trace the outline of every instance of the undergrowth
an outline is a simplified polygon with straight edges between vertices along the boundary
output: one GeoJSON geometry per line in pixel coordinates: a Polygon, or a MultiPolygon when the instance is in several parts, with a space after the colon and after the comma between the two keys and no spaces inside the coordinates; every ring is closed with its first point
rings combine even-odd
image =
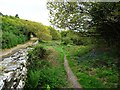
{"type": "Polygon", "coordinates": [[[93,45],[89,45],[85,46],[81,45],[82,46],[70,45],[63,45],[56,41],[55,42],[49,41],[51,42],[40,42],[40,44],[38,46],[34,47],[34,50],[29,52],[29,57],[28,61],[30,64],[28,67],[28,77],[27,79],[25,88],[27,89],[30,88],[47,88],[48,86],[51,88],[57,88],[66,87],[70,87],[70,85],[67,80],[67,76],[65,71],[64,68],[64,54],[66,54],[70,66],[73,72],[77,77],[78,78],[78,82],[81,84],[84,89],[93,88],[116,88],[117,86],[118,78],[118,74],[116,64],[116,59],[114,55],[109,51],[105,51],[95,50],[93,45]]]}
{"type": "Polygon", "coordinates": [[[67,58],[69,61],[70,66],[75,74],[78,78],[79,83],[81,84],[83,88],[116,88],[117,86],[118,78],[118,74],[116,65],[115,60],[116,60],[115,56],[112,56],[110,52],[111,51],[106,51],[102,52],[98,50],[95,51],[93,48],[93,46],[74,46],[70,45],[72,46],[67,46],[63,47],[64,51],[65,53],[66,51],[67,57],[67,58]]]}
{"type": "Polygon", "coordinates": [[[42,88],[47,88],[49,86],[51,88],[58,88],[67,87],[68,85],[66,74],[65,69],[64,71],[63,60],[63,53],[59,52],[61,51],[60,48],[56,47],[55,49],[51,46],[48,45],[44,47],[44,45],[39,45],[35,47],[34,47],[33,51],[30,51],[28,57],[29,55],[28,63],[29,61],[28,70],[27,79],[25,89],[29,89],[42,88]]]}

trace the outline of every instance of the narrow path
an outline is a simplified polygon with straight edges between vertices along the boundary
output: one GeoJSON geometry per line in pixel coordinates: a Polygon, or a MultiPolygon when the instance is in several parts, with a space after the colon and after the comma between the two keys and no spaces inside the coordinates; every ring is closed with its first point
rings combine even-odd
{"type": "Polygon", "coordinates": [[[70,82],[73,86],[73,88],[80,88],[82,90],[82,88],[80,84],[78,83],[77,78],[73,73],[69,66],[68,62],[66,58],[66,54],[64,57],[64,66],[67,73],[68,78],[70,82]]]}
{"type": "Polygon", "coordinates": [[[34,43],[37,39],[38,41],[38,38],[30,38],[32,39],[24,44],[20,44],[12,48],[3,50],[0,50],[0,62],[2,59],[3,58],[10,55],[11,54],[19,50],[20,49],[26,48],[27,47],[33,45],[33,41],[34,43]]]}

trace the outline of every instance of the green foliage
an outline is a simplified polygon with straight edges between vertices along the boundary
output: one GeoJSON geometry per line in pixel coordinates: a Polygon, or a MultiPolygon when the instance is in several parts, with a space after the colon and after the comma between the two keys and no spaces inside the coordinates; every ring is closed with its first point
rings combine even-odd
{"type": "Polygon", "coordinates": [[[47,52],[46,51],[42,46],[38,45],[39,46],[35,46],[34,50],[29,52],[29,56],[28,54],[29,58],[28,60],[31,65],[31,66],[28,67],[31,68],[35,68],[36,66],[36,69],[43,66],[41,65],[45,63],[45,60],[44,60],[47,55],[47,52]]]}
{"type": "Polygon", "coordinates": [[[54,44],[52,47],[51,43],[47,42],[45,43],[42,43],[39,45],[37,46],[35,46],[33,50],[29,52],[28,57],[29,55],[28,62],[30,63],[27,68],[28,68],[27,79],[25,89],[42,88],[40,87],[45,88],[47,88],[49,84],[50,89],[51,88],[55,88],[62,87],[66,86],[67,82],[66,76],[63,64],[63,52],[62,54],[60,48],[56,47],[57,46],[54,46],[58,44],[54,44]],[[58,51],[58,52],[56,51],[57,49],[58,51]],[[53,49],[55,48],[56,50],[53,49]],[[43,44],[42,46],[41,44],[43,44]],[[46,44],[45,45],[45,46],[43,45],[46,44]],[[59,51],[60,49],[60,53],[59,51]],[[32,84],[33,83],[35,84],[32,84]]]}
{"type": "Polygon", "coordinates": [[[50,20],[51,24],[59,28],[63,28],[64,29],[68,28],[70,30],[83,30],[83,27],[85,31],[86,29],[87,28],[89,23],[88,20],[90,18],[88,14],[87,15],[88,11],[88,7],[90,5],[88,5],[89,3],[74,2],[64,1],[60,3],[58,2],[56,2],[52,1],[54,2],[49,2],[47,3],[47,7],[49,11],[50,16],[50,20]]]}
{"type": "Polygon", "coordinates": [[[19,22],[20,19],[18,19],[14,17],[10,16],[11,17],[5,16],[3,16],[2,19],[2,28],[1,26],[2,30],[2,46],[3,50],[5,48],[10,48],[17,45],[18,44],[24,43],[24,42],[28,40],[28,36],[26,31],[25,33],[22,28],[22,24],[20,23],[19,22]]]}
{"type": "Polygon", "coordinates": [[[61,40],[63,44],[70,44],[81,45],[85,45],[92,44],[92,42],[93,42],[91,37],[83,37],[81,36],[81,32],[76,32],[68,30],[69,31],[62,31],[61,34],[62,38],[61,39],[63,40],[61,40]]]}
{"type": "Polygon", "coordinates": [[[18,43],[21,44],[19,43],[23,43],[27,40],[27,36],[21,34],[18,36],[17,36],[11,32],[5,32],[7,31],[4,32],[3,30],[2,41],[2,46],[3,50],[5,48],[10,48],[17,45],[18,43]]]}
{"type": "Polygon", "coordinates": [[[50,30],[50,35],[52,36],[52,40],[60,40],[61,38],[61,36],[59,32],[53,28],[52,27],[48,27],[49,32],[50,30]]]}
{"type": "Polygon", "coordinates": [[[97,80],[98,79],[93,76],[90,76],[84,73],[79,72],[78,74],[77,72],[77,76],[80,77],[79,81],[84,88],[106,88],[105,85],[103,85],[101,81],[97,80]]]}
{"type": "Polygon", "coordinates": [[[29,70],[28,73],[29,73],[28,75],[29,79],[28,77],[26,84],[29,88],[36,88],[38,86],[40,75],[40,71],[36,70],[29,70]]]}
{"type": "Polygon", "coordinates": [[[62,38],[62,43],[66,45],[69,44],[73,44],[72,40],[68,37],[64,37],[66,38],[62,38]]]}
{"type": "MultiPolygon", "coordinates": [[[[120,31],[119,33],[120,27],[120,11],[119,13],[120,8],[118,7],[120,7],[120,3],[119,2],[115,2],[109,3],[111,2],[107,2],[103,3],[93,3],[92,8],[90,10],[90,14],[92,17],[92,25],[95,26],[96,30],[95,31],[100,34],[101,38],[100,36],[100,39],[103,39],[101,40],[105,42],[100,42],[102,43],[106,42],[104,43],[108,45],[107,46],[116,51],[116,54],[119,60],[117,61],[116,65],[118,66],[118,70],[120,70],[120,60],[119,58],[120,54],[119,49],[120,51],[120,31]]],[[[119,78],[118,84],[118,88],[120,88],[120,80],[119,78]]]]}
{"type": "Polygon", "coordinates": [[[80,46],[79,50],[76,52],[76,54],[77,56],[81,56],[91,51],[92,47],[93,46],[88,45],[90,46],[80,46]]]}
{"type": "Polygon", "coordinates": [[[62,31],[61,34],[62,38],[61,39],[62,43],[66,45],[69,44],[73,44],[74,43],[75,44],[76,43],[75,40],[76,39],[80,38],[78,36],[77,38],[77,33],[76,33],[72,31],[68,30],[69,31],[62,31]]]}
{"type": "Polygon", "coordinates": [[[25,88],[32,88],[30,89],[34,88],[37,88],[39,83],[39,81],[42,76],[41,75],[41,71],[43,70],[38,70],[43,67],[46,62],[45,60],[44,60],[46,56],[47,56],[46,51],[42,46],[35,46],[33,51],[30,51],[28,55],[29,56],[28,63],[29,61],[30,65],[28,65],[27,69],[28,67],[28,73],[27,74],[28,78],[27,79],[25,88]]]}
{"type": "MultiPolygon", "coordinates": [[[[120,54],[119,50],[120,48],[120,12],[120,3],[118,2],[98,2],[100,3],[92,2],[87,3],[83,2],[69,2],[69,0],[58,3],[60,2],[49,2],[47,3],[47,7],[49,11],[50,15],[50,20],[51,24],[59,28],[66,29],[66,28],[70,30],[77,31],[86,32],[84,33],[90,35],[88,36],[93,36],[97,37],[96,40],[97,42],[101,43],[106,44],[110,47],[114,48],[116,50],[116,54],[117,54],[119,58],[120,54]]],[[[81,42],[83,40],[75,38],[73,43],[77,42],[81,42]],[[78,40],[80,41],[77,41],[78,40]]],[[[118,63],[120,64],[120,60],[118,63]]],[[[83,41],[82,44],[84,43],[83,41]]]]}
{"type": "Polygon", "coordinates": [[[5,32],[4,33],[2,36],[2,40],[3,38],[2,43],[2,48],[9,48],[15,46],[17,43],[17,38],[16,37],[13,33],[5,32]]]}
{"type": "Polygon", "coordinates": [[[110,3],[111,2],[107,2],[103,3],[94,3],[93,2],[92,7],[89,12],[92,17],[93,24],[92,25],[96,27],[96,32],[99,33],[100,33],[101,37],[106,41],[109,46],[114,46],[114,45],[118,47],[116,48],[119,48],[119,44],[117,43],[120,43],[120,42],[118,42],[120,38],[120,32],[119,34],[120,24],[120,12],[119,14],[120,7],[119,9],[120,4],[118,2],[114,2],[110,3]]]}
{"type": "Polygon", "coordinates": [[[47,90],[50,90],[50,86],[48,84],[47,86],[47,90]]]}
{"type": "Polygon", "coordinates": [[[33,35],[38,37],[40,40],[44,40],[48,41],[52,39],[52,35],[51,37],[50,32],[43,24],[31,21],[20,19],[17,17],[19,15],[16,15],[16,17],[10,16],[4,16],[4,15],[0,17],[2,20],[2,27],[1,25],[2,33],[2,38],[3,36],[2,43],[2,47],[3,49],[8,48],[10,48],[17,45],[17,44],[21,44],[25,42],[30,39],[30,34],[34,34],[33,35]]]}
{"type": "Polygon", "coordinates": [[[42,32],[38,32],[37,35],[40,40],[48,41],[52,40],[52,36],[48,34],[46,34],[42,32]]]}
{"type": "Polygon", "coordinates": [[[85,88],[115,88],[117,87],[117,83],[119,79],[118,75],[119,75],[117,67],[115,63],[116,63],[116,57],[113,55],[114,53],[110,51],[107,51],[93,50],[93,46],[89,45],[91,46],[74,46],[70,45],[72,46],[67,46],[63,47],[64,52],[67,54],[67,58],[69,62],[69,64],[75,74],[78,78],[78,80],[83,87],[83,88],[87,89],[85,88]]]}

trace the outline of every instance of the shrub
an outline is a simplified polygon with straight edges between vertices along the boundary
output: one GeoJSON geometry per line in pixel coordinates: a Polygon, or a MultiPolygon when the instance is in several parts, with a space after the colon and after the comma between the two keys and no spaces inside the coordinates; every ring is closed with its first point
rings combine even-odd
{"type": "Polygon", "coordinates": [[[27,90],[28,89],[37,88],[38,86],[39,84],[40,86],[40,78],[42,77],[43,79],[44,75],[42,69],[43,71],[45,67],[46,69],[46,66],[50,63],[47,63],[45,59],[47,55],[46,52],[46,48],[45,50],[42,46],[38,45],[39,46],[35,46],[33,50],[29,51],[28,58],[29,56],[28,61],[29,63],[27,67],[28,71],[27,76],[29,77],[27,77],[25,89],[27,90]]]}
{"type": "Polygon", "coordinates": [[[83,45],[82,39],[80,39],[80,37],[75,36],[77,37],[72,37],[71,39],[75,45],[83,45]]]}
{"type": "Polygon", "coordinates": [[[90,52],[90,49],[91,51],[93,47],[90,45],[88,46],[81,46],[77,52],[76,54],[77,56],[81,56],[89,52],[90,52]]]}
{"type": "Polygon", "coordinates": [[[6,48],[10,48],[18,44],[21,44],[25,42],[30,39],[30,33],[31,33],[35,36],[36,36],[41,40],[45,40],[47,41],[52,40],[52,35],[51,37],[50,32],[43,24],[31,21],[25,20],[10,16],[3,16],[1,17],[2,21],[2,25],[1,28],[3,32],[3,39],[1,40],[3,45],[2,47],[3,49],[6,48]]]}
{"type": "Polygon", "coordinates": [[[64,37],[66,38],[62,38],[62,43],[66,45],[69,44],[73,44],[73,41],[68,37],[64,37]]]}
{"type": "MultiPolygon", "coordinates": [[[[67,81],[65,74],[66,76],[66,74],[64,70],[63,62],[61,62],[58,60],[63,60],[63,57],[59,56],[58,52],[55,51],[54,48],[45,48],[40,45],[36,46],[35,46],[33,50],[29,52],[28,56],[29,58],[28,57],[28,62],[30,63],[27,67],[28,70],[26,83],[25,88],[26,90],[36,88],[36,89],[40,88],[44,88],[46,89],[49,84],[50,89],[51,88],[59,88],[65,86],[67,83],[66,79],[67,81]]],[[[60,53],[61,55],[63,54],[61,53],[60,53]]]]}
{"type": "Polygon", "coordinates": [[[65,37],[65,43],[66,41],[67,43],[66,38],[68,38],[68,42],[71,40],[73,42],[73,44],[78,45],[88,45],[93,43],[92,38],[90,37],[82,37],[80,32],[76,32],[68,30],[69,31],[63,31],[61,32],[62,40],[63,42],[65,37]],[[70,39],[70,40],[69,40],[69,39],[70,39]]]}
{"type": "Polygon", "coordinates": [[[18,39],[13,33],[9,32],[3,32],[2,39],[2,49],[7,48],[13,47],[13,46],[17,45],[18,41],[18,39]]]}
{"type": "Polygon", "coordinates": [[[52,27],[48,27],[49,32],[50,30],[50,35],[52,36],[52,40],[60,40],[61,38],[61,36],[59,32],[53,28],[52,27]]]}
{"type": "Polygon", "coordinates": [[[36,88],[38,86],[39,82],[40,75],[39,72],[40,74],[39,70],[29,70],[28,72],[28,76],[26,84],[27,88],[36,88]]]}
{"type": "Polygon", "coordinates": [[[48,41],[52,40],[52,36],[48,34],[42,33],[44,32],[39,32],[38,34],[38,38],[41,40],[48,41]]]}
{"type": "Polygon", "coordinates": [[[32,50],[34,51],[30,51],[28,55],[29,57],[28,62],[29,60],[29,63],[33,66],[29,66],[29,68],[36,68],[34,67],[38,68],[43,66],[41,65],[46,62],[44,60],[47,56],[46,48],[45,50],[42,46],[39,45],[37,46],[32,50]],[[39,62],[40,61],[42,62],[39,62]]]}

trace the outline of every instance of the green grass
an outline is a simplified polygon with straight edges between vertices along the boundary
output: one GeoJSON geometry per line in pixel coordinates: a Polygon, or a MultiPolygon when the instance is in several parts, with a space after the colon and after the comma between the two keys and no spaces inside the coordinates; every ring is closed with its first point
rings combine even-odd
{"type": "MultiPolygon", "coordinates": [[[[118,75],[117,69],[115,64],[114,62],[115,56],[109,53],[111,53],[112,52],[108,52],[92,51],[93,47],[93,45],[84,46],[68,45],[61,45],[60,42],[56,41],[50,41],[48,42],[40,42],[39,47],[43,47],[46,51],[46,58],[39,59],[33,58],[34,62],[38,61],[35,65],[35,67],[31,69],[33,73],[33,74],[30,79],[35,76],[37,78],[35,79],[33,79],[35,83],[34,84],[28,83],[27,84],[28,86],[31,85],[37,84],[37,87],[45,87],[45,89],[48,85],[51,88],[71,87],[68,81],[67,80],[67,76],[64,67],[64,54],[66,54],[70,66],[74,74],[78,77],[78,81],[82,86],[84,89],[93,88],[115,88],[117,87],[118,75]],[[35,75],[37,70],[38,71],[40,78],[39,76],[39,80],[40,81],[36,80],[38,77],[35,75]]],[[[36,56],[39,51],[37,53],[32,56],[32,57],[36,56]]],[[[31,87],[33,87],[32,85],[31,87]]]]}
{"type": "MultiPolygon", "coordinates": [[[[66,54],[67,54],[67,58],[69,62],[69,64],[71,68],[74,73],[78,78],[79,83],[81,84],[83,88],[115,88],[117,87],[118,75],[117,69],[114,63],[114,61],[115,57],[111,55],[107,52],[97,54],[95,54],[95,57],[94,54],[91,50],[92,50],[93,46],[74,46],[70,45],[72,46],[64,46],[63,49],[66,54]]],[[[96,53],[97,53],[97,51],[95,51],[96,53]]]]}
{"type": "Polygon", "coordinates": [[[32,61],[32,62],[30,66],[32,65],[32,68],[28,67],[28,77],[26,83],[26,87],[25,87],[26,89],[31,88],[37,88],[41,87],[45,88],[49,85],[50,88],[56,88],[69,87],[69,84],[67,80],[67,76],[65,71],[64,68],[64,56],[63,52],[61,48],[61,46],[60,46],[55,43],[48,42],[50,43],[41,43],[38,45],[36,50],[35,51],[31,51],[30,54],[32,54],[32,58],[31,56],[28,57],[31,57],[27,60],[32,61]],[[44,58],[38,58],[40,57],[38,56],[42,54],[36,54],[39,52],[39,53],[41,52],[42,53],[39,48],[42,47],[46,50],[45,56],[46,55],[44,58]],[[36,76],[39,75],[39,77],[33,78],[32,77],[36,76]],[[55,46],[52,44],[56,44],[55,46]],[[33,84],[31,83],[36,82],[33,84]],[[37,49],[37,53],[36,52],[37,49]],[[34,64],[34,68],[33,66],[34,64]],[[31,82],[32,81],[34,82],[31,82]]]}

